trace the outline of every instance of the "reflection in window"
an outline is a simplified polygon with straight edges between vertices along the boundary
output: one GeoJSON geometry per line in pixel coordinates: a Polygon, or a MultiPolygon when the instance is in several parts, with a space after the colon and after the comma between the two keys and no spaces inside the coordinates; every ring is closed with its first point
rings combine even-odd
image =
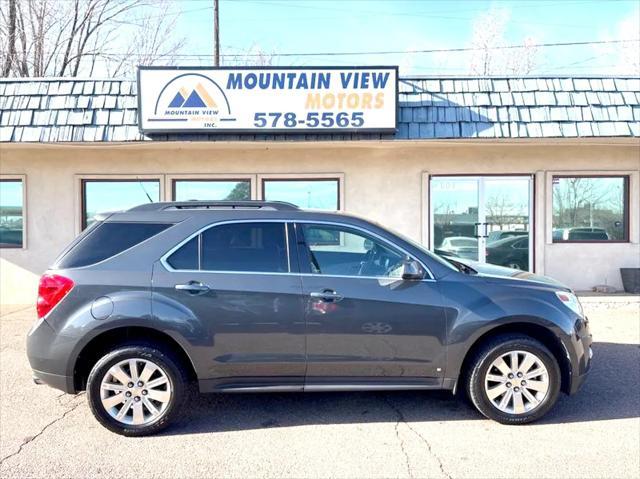
{"type": "Polygon", "coordinates": [[[628,237],[628,226],[626,222],[628,205],[627,201],[628,177],[553,177],[553,241],[625,241],[628,237]]]}
{"type": "Polygon", "coordinates": [[[394,277],[398,274],[404,258],[403,254],[390,248],[383,243],[357,232],[345,228],[328,225],[319,225],[303,224],[302,229],[307,247],[308,264],[302,266],[315,274],[321,274],[345,276],[359,276],[394,277]],[[327,241],[334,238],[339,240],[335,242],[327,241]]]}
{"type": "Polygon", "coordinates": [[[237,180],[174,180],[174,201],[205,200],[217,201],[222,200],[251,200],[250,180],[235,181],[237,180]]]}
{"type": "Polygon", "coordinates": [[[0,180],[0,247],[5,248],[21,248],[23,245],[23,185],[21,180],[0,180]]]}
{"type": "Polygon", "coordinates": [[[263,187],[264,199],[270,201],[284,201],[292,203],[302,208],[314,209],[337,210],[340,208],[339,201],[339,180],[335,179],[299,180],[295,179],[289,180],[269,180],[263,180],[263,187]]]}
{"type": "Polygon", "coordinates": [[[151,202],[158,202],[160,198],[160,184],[158,180],[83,180],[82,187],[83,210],[82,214],[85,228],[92,223],[95,215],[102,212],[125,210],[138,205],[151,202]]]}

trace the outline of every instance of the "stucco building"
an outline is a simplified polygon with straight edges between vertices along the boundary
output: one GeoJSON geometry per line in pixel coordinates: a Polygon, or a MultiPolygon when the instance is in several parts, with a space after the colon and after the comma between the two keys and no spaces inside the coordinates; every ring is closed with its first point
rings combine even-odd
{"type": "Polygon", "coordinates": [[[396,132],[264,133],[141,133],[138,127],[137,82],[123,80],[63,79],[0,80],[0,301],[31,304],[35,299],[38,278],[56,256],[90,221],[94,212],[125,208],[141,202],[178,199],[283,199],[304,206],[340,210],[374,219],[437,251],[530,270],[556,278],[581,291],[603,283],[621,289],[620,267],[640,267],[640,78],[399,78],[396,132]]]}

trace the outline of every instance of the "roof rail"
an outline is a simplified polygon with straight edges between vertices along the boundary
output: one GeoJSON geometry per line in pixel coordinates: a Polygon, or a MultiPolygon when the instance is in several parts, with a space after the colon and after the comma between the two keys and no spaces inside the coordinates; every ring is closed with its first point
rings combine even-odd
{"type": "Polygon", "coordinates": [[[300,210],[297,206],[291,203],[279,201],[269,201],[247,200],[234,201],[230,200],[208,201],[190,200],[192,201],[160,202],[143,204],[130,209],[127,211],[152,211],[175,210],[206,209],[254,209],[277,210],[281,211],[300,210]]]}

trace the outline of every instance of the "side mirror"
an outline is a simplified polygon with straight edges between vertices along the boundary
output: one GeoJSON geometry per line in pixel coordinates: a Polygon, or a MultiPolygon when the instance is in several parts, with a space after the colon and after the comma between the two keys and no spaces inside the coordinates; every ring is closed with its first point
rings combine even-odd
{"type": "Polygon", "coordinates": [[[425,272],[423,268],[417,260],[411,259],[407,259],[402,263],[401,276],[402,280],[422,280],[425,276],[425,272]]]}

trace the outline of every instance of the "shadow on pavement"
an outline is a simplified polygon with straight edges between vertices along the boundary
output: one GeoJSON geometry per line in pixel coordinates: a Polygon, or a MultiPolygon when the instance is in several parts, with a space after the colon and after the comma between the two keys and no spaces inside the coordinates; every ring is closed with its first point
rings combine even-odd
{"type": "MultiPolygon", "coordinates": [[[[467,420],[484,419],[462,397],[454,398],[449,391],[399,391],[395,392],[233,394],[211,394],[198,396],[187,405],[183,418],[162,435],[174,435],[308,425],[369,423],[374,422],[395,422],[401,419],[413,422],[467,420]]],[[[556,424],[630,418],[640,417],[640,402],[638,398],[640,344],[594,343],[594,361],[590,376],[577,395],[570,397],[561,395],[556,407],[537,424],[556,424]]]]}

